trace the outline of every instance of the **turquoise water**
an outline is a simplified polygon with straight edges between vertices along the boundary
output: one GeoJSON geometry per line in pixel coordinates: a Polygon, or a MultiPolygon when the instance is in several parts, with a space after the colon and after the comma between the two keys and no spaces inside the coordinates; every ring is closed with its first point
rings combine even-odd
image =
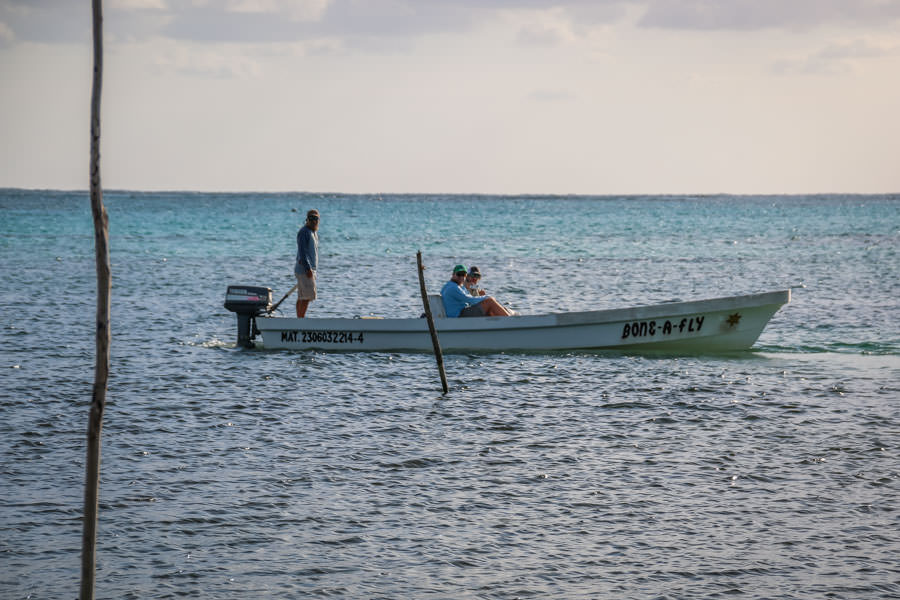
{"type": "MultiPolygon", "coordinates": [[[[97,597],[595,598],[606,597],[890,598],[900,595],[898,508],[900,428],[900,196],[515,197],[410,195],[228,194],[107,192],[113,269],[112,370],[104,433],[97,597]],[[791,288],[794,300],[775,316],[751,352],[719,357],[645,357],[593,352],[446,356],[451,392],[441,396],[433,359],[427,355],[256,352],[234,349],[235,318],[221,306],[231,283],[269,285],[278,299],[291,287],[295,232],[308,207],[322,212],[319,297],[309,316],[412,316],[421,313],[414,254],[423,250],[429,288],[437,290],[457,262],[479,265],[485,289],[523,313],[608,308],[791,288]]],[[[0,305],[3,309],[0,482],[0,597],[54,598],[77,593],[85,429],[93,372],[94,267],[92,222],[86,193],[0,190],[0,305]]]]}

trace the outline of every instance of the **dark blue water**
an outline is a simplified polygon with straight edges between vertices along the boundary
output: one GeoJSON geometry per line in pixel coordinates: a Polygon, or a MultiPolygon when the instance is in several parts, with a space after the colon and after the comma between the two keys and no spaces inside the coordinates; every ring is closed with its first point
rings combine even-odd
{"type": "MultiPolygon", "coordinates": [[[[152,194],[107,192],[113,269],[112,370],[104,429],[97,598],[248,597],[431,598],[900,598],[900,458],[900,197],[543,197],[152,194]],[[320,295],[309,316],[411,316],[419,311],[415,250],[426,256],[428,286],[436,290],[456,262],[479,265],[487,289],[522,312],[593,309],[791,288],[794,301],[775,316],[752,352],[719,357],[647,357],[592,353],[445,356],[451,392],[442,397],[433,358],[427,355],[260,352],[234,349],[235,319],[221,306],[228,283],[269,284],[278,298],[291,287],[295,229],[312,206],[322,211],[320,295]]],[[[56,598],[77,596],[86,426],[93,372],[94,265],[92,224],[86,193],[0,191],[0,302],[4,343],[0,356],[0,598],[56,598]]]]}

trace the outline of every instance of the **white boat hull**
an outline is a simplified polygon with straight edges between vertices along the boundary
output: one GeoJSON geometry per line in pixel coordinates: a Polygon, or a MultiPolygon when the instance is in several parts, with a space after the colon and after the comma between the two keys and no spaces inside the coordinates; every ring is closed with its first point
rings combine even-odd
{"type": "MultiPolygon", "coordinates": [[[[611,349],[627,352],[713,353],[751,348],[774,313],[790,300],[790,290],[758,294],[618,309],[511,317],[445,318],[434,319],[442,351],[451,353],[468,352],[535,351],[590,349],[611,349]]],[[[312,318],[256,317],[256,325],[262,337],[262,348],[271,349],[342,351],[432,352],[432,343],[426,319],[312,318]]]]}

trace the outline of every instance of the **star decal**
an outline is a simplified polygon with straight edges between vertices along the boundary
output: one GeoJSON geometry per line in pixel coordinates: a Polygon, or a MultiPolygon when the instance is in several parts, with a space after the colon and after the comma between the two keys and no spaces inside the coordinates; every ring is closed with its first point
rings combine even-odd
{"type": "Polygon", "coordinates": [[[729,316],[726,321],[731,327],[733,327],[737,325],[741,318],[741,315],[738,313],[734,313],[729,316]]]}

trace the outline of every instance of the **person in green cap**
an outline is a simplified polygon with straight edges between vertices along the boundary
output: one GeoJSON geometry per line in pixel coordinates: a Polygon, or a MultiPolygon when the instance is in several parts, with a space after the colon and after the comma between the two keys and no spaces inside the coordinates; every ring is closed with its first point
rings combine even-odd
{"type": "Polygon", "coordinates": [[[453,269],[451,279],[441,288],[441,295],[447,317],[453,318],[458,317],[503,316],[511,316],[513,313],[504,307],[492,296],[483,296],[475,297],[468,293],[464,286],[466,277],[468,271],[464,265],[458,264],[453,269]]]}

